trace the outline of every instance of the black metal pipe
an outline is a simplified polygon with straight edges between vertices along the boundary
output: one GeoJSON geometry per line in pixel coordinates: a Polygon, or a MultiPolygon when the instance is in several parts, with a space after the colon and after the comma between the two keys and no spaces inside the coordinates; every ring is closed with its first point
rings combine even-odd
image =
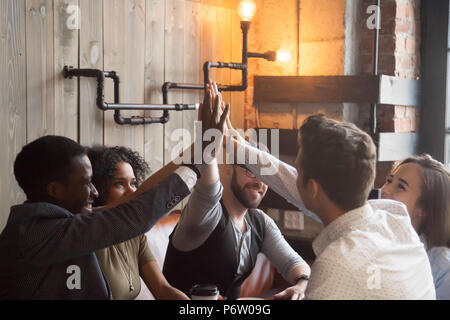
{"type": "Polygon", "coordinates": [[[197,111],[199,104],[154,104],[150,105],[140,104],[120,104],[112,103],[107,105],[107,110],[134,110],[157,111],[165,111],[163,110],[172,111],[196,110],[197,111]]]}
{"type": "Polygon", "coordinates": [[[126,124],[133,125],[148,124],[155,123],[159,123],[164,124],[165,122],[166,124],[169,119],[168,111],[164,109],[163,116],[161,117],[150,117],[132,116],[128,118],[124,118],[124,117],[120,115],[120,111],[119,110],[115,110],[114,117],[115,122],[122,125],[126,124]]]}
{"type": "Polygon", "coordinates": [[[64,78],[68,78],[70,79],[75,76],[78,77],[86,77],[97,78],[97,98],[96,102],[98,107],[99,108],[104,111],[108,109],[108,105],[104,101],[104,88],[105,74],[109,73],[96,69],[76,69],[71,66],[64,66],[63,74],[64,78]]]}
{"type": "Polygon", "coordinates": [[[242,62],[238,63],[214,62],[207,61],[203,65],[204,84],[189,84],[183,83],[165,82],[162,87],[163,97],[163,103],[168,105],[168,91],[171,89],[184,89],[205,90],[206,86],[210,79],[210,68],[226,68],[238,70],[241,70],[242,82],[240,85],[222,85],[218,84],[219,91],[235,91],[233,92],[245,91],[248,87],[248,58],[263,58],[270,61],[276,61],[276,52],[272,51],[269,51],[265,53],[258,53],[248,52],[247,47],[248,29],[249,31],[251,23],[248,21],[241,21],[240,24],[243,35],[242,50],[242,62]]]}
{"type": "Polygon", "coordinates": [[[129,124],[134,125],[138,124],[161,123],[167,123],[169,120],[169,110],[179,111],[188,110],[194,110],[198,109],[198,104],[183,104],[165,105],[153,104],[149,105],[145,104],[120,104],[120,78],[118,73],[114,71],[107,72],[96,69],[75,69],[70,66],[65,66],[63,72],[65,78],[71,78],[74,76],[92,77],[97,79],[97,97],[96,101],[97,107],[104,111],[107,110],[114,110],[114,120],[119,124],[129,124]],[[133,116],[129,118],[125,118],[120,114],[120,110],[163,110],[163,117],[149,117],[133,116]],[[105,78],[111,78],[114,82],[114,104],[107,104],[104,99],[104,86],[105,78]]]}
{"type": "MultiPolygon", "coordinates": [[[[373,48],[373,57],[372,59],[373,75],[378,75],[378,67],[379,45],[379,27],[381,23],[380,18],[381,20],[381,1],[377,0],[376,24],[373,48]]],[[[376,137],[377,131],[377,120],[376,116],[377,110],[377,103],[372,103],[370,111],[370,133],[375,143],[377,139],[376,137]]]]}
{"type": "Polygon", "coordinates": [[[251,58],[263,58],[269,61],[273,61],[272,62],[276,60],[277,55],[275,51],[268,51],[264,53],[260,53],[248,52],[248,57],[251,58]]]}
{"type": "Polygon", "coordinates": [[[228,68],[232,69],[241,70],[242,78],[242,85],[231,85],[223,86],[219,85],[219,91],[244,91],[248,88],[247,73],[247,63],[235,63],[213,62],[205,62],[203,66],[204,80],[205,86],[209,82],[210,76],[209,78],[209,73],[211,68],[228,68]]]}
{"type": "Polygon", "coordinates": [[[204,84],[177,83],[173,82],[165,82],[162,87],[163,99],[163,104],[168,104],[168,93],[170,89],[178,89],[201,90],[205,90],[206,86],[204,85],[209,82],[210,76],[209,78],[210,68],[229,68],[231,69],[242,70],[242,85],[218,85],[219,91],[245,91],[248,85],[246,74],[247,65],[240,63],[211,62],[205,62],[203,66],[204,78],[204,84]]]}
{"type": "Polygon", "coordinates": [[[173,88],[176,89],[192,89],[201,90],[205,89],[203,84],[195,84],[183,83],[165,82],[162,87],[163,97],[163,104],[168,104],[168,93],[169,89],[173,88]]]}
{"type": "Polygon", "coordinates": [[[242,71],[242,87],[246,90],[248,86],[248,80],[247,82],[248,74],[248,42],[247,40],[248,36],[248,32],[250,28],[251,24],[250,21],[241,21],[240,24],[241,30],[243,34],[242,47],[242,63],[245,67],[242,71]]]}

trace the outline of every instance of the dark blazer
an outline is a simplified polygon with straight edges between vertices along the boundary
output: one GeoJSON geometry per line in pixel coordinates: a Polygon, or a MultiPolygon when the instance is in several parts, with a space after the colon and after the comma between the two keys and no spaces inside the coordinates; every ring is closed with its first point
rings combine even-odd
{"type": "Polygon", "coordinates": [[[73,214],[58,206],[48,203],[26,203],[12,207],[6,226],[0,236],[0,299],[111,299],[111,293],[101,271],[94,252],[98,250],[133,238],[146,232],[165,214],[189,193],[188,188],[178,174],[173,174],[157,186],[139,196],[134,200],[111,209],[90,214],[73,214]]]}

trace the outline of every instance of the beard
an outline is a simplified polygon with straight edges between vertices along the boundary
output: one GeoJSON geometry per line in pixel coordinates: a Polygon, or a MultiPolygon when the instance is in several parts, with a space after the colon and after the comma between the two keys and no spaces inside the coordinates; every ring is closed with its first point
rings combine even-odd
{"type": "Polygon", "coordinates": [[[246,208],[250,209],[254,209],[258,207],[262,200],[265,194],[260,194],[260,196],[255,198],[247,194],[246,189],[256,189],[261,190],[261,184],[255,183],[248,183],[241,187],[237,184],[236,175],[237,174],[233,173],[231,184],[231,190],[240,203],[246,208]]]}

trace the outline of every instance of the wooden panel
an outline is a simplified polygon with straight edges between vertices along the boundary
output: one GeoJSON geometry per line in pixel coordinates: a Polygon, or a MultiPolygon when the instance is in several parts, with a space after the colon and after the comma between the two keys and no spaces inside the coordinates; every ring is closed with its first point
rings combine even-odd
{"type": "MultiPolygon", "coordinates": [[[[80,0],[80,10],[82,14],[80,34],[80,68],[84,68],[103,69],[103,1],[80,0]]],[[[80,143],[84,145],[103,144],[103,120],[104,112],[96,107],[97,83],[96,79],[88,78],[80,78],[80,93],[79,97],[80,103],[80,143]]]]}
{"type": "Polygon", "coordinates": [[[77,99],[78,91],[78,82],[76,78],[68,79],[64,79],[63,74],[63,69],[66,64],[74,67],[78,67],[78,42],[79,16],[78,0],[54,0],[54,38],[55,80],[55,132],[56,134],[65,136],[77,141],[78,139],[78,103],[77,99]]]}
{"type": "MultiPolygon", "coordinates": [[[[240,19],[238,15],[236,10],[232,10],[231,15],[231,47],[232,51],[231,54],[231,58],[232,62],[242,62],[242,32],[240,28],[240,19]]],[[[245,92],[232,92],[230,96],[231,105],[230,116],[231,121],[233,126],[237,129],[244,129],[244,116],[245,96],[245,92]]],[[[232,84],[240,84],[242,81],[242,76],[240,71],[231,71],[230,80],[232,84]]]]}
{"type": "MultiPolygon", "coordinates": [[[[216,61],[216,34],[216,7],[213,5],[209,5],[205,4],[201,6],[201,66],[203,67],[204,62],[209,61],[216,61]]],[[[212,68],[210,72],[210,79],[215,80],[216,76],[217,69],[212,68]]],[[[204,80],[203,75],[202,77],[202,83],[204,80]]]]}
{"type": "MultiPolygon", "coordinates": [[[[137,103],[142,104],[144,100],[144,74],[145,66],[144,62],[145,42],[145,0],[104,0],[104,66],[105,70],[118,72],[120,77],[120,103],[137,103]]],[[[114,111],[107,111],[105,114],[105,120],[104,139],[105,145],[121,145],[126,146],[136,151],[143,155],[144,137],[144,126],[119,125],[114,122],[113,117],[114,111]]],[[[113,85],[110,78],[105,88],[105,96],[108,102],[113,100],[113,85]]],[[[121,111],[122,116],[143,115],[143,111],[121,111]]]]}
{"type": "MultiPolygon", "coordinates": [[[[165,81],[182,83],[184,80],[184,50],[183,46],[184,40],[185,2],[180,0],[167,0],[165,11],[165,28],[166,32],[165,41],[165,81]]],[[[181,149],[179,140],[172,141],[172,135],[174,130],[183,128],[183,117],[182,112],[171,111],[169,122],[164,125],[164,163],[166,164],[173,160],[173,156],[181,149]]],[[[177,103],[182,102],[183,96],[180,90],[175,89],[170,91],[169,96],[169,103],[177,103]]]]}
{"type": "Polygon", "coordinates": [[[376,102],[378,97],[378,81],[376,77],[363,75],[361,76],[303,76],[299,77],[293,76],[255,76],[254,101],[293,102],[376,102]]]}
{"type": "Polygon", "coordinates": [[[203,4],[214,5],[218,7],[232,8],[236,8],[240,0],[186,0],[189,1],[194,2],[198,2],[203,4]]]}
{"type": "MultiPolygon", "coordinates": [[[[146,0],[146,26],[145,77],[145,103],[151,103],[162,104],[162,92],[161,88],[164,81],[164,28],[165,4],[165,0],[146,0]]],[[[164,164],[164,124],[151,124],[144,127],[145,134],[144,139],[144,156],[152,172],[159,170],[164,164]]],[[[162,116],[162,111],[146,111],[145,115],[158,117],[162,116]]]]}
{"type": "Polygon", "coordinates": [[[54,134],[55,130],[55,106],[54,79],[53,24],[53,0],[33,0],[31,1],[26,1],[26,44],[27,52],[26,56],[27,88],[27,140],[32,141],[39,137],[49,134],[54,134]]]}
{"type": "MultiPolygon", "coordinates": [[[[185,55],[184,46],[185,12],[185,1],[179,0],[166,0],[165,17],[165,81],[183,83],[184,79],[184,53],[185,55]]],[[[173,134],[180,131],[174,131],[183,128],[183,112],[172,111],[170,114],[170,121],[164,125],[164,163],[166,164],[172,161],[182,148],[182,138],[173,134]]],[[[178,103],[183,101],[183,93],[179,89],[169,90],[168,103],[178,103]]],[[[184,203],[180,202],[173,210],[182,209],[184,203]]]]}
{"type": "Polygon", "coordinates": [[[395,161],[403,159],[409,156],[416,155],[417,139],[417,133],[379,133],[378,160],[379,161],[395,161]]]}
{"type": "Polygon", "coordinates": [[[0,3],[0,70],[2,70],[0,77],[0,104],[1,108],[0,117],[0,144],[2,147],[2,155],[0,159],[0,229],[1,231],[6,223],[9,214],[10,206],[24,201],[25,197],[18,186],[13,174],[13,164],[16,156],[26,142],[26,91],[25,28],[26,19],[25,14],[25,0],[10,0],[6,1],[2,0],[0,3]]]}
{"type": "MultiPolygon", "coordinates": [[[[200,58],[200,50],[201,46],[200,37],[201,26],[200,19],[200,4],[195,2],[185,1],[185,19],[184,42],[184,83],[202,83],[202,66],[200,58]]],[[[183,139],[184,148],[187,148],[194,140],[194,121],[197,120],[198,111],[183,111],[183,129],[189,132],[190,139],[183,139]]],[[[202,100],[203,96],[202,90],[184,90],[182,99],[183,103],[198,103],[202,100]]]]}
{"type": "MultiPolygon", "coordinates": [[[[184,44],[184,83],[202,83],[202,67],[200,55],[201,41],[200,37],[201,29],[200,15],[201,11],[201,7],[200,3],[186,1],[185,6],[184,44]]],[[[184,134],[183,135],[183,149],[187,149],[194,140],[194,123],[198,118],[198,111],[183,111],[182,113],[184,134]]],[[[183,103],[199,103],[203,97],[203,90],[183,90],[183,95],[182,99],[183,103]]],[[[189,199],[189,195],[181,202],[181,207],[185,206],[189,199]]]]}
{"type": "Polygon", "coordinates": [[[364,75],[357,75],[354,76],[255,76],[254,101],[291,102],[340,103],[338,102],[359,103],[366,102],[371,103],[404,105],[417,106],[419,103],[419,81],[399,78],[382,75],[378,76],[364,75]]]}
{"type": "Polygon", "coordinates": [[[259,127],[264,128],[270,128],[289,129],[293,130],[296,122],[296,118],[295,109],[293,105],[284,103],[264,103],[262,102],[258,104],[259,118],[259,127]]]}
{"type": "MultiPolygon", "coordinates": [[[[231,10],[227,8],[217,7],[216,10],[216,32],[215,36],[216,40],[216,61],[225,62],[231,62],[231,10]]],[[[219,84],[223,84],[227,85],[230,84],[231,78],[231,69],[218,69],[216,73],[216,80],[219,84]]],[[[224,101],[230,103],[231,92],[223,92],[224,101]]]]}

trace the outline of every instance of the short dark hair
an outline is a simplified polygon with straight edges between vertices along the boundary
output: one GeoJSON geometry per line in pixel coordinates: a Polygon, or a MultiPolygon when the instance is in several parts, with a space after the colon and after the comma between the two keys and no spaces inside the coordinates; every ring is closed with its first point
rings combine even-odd
{"type": "Polygon", "coordinates": [[[148,165],[142,157],[136,152],[126,147],[118,146],[112,147],[98,146],[94,146],[88,149],[88,156],[91,162],[93,170],[92,182],[97,189],[100,196],[94,200],[94,206],[98,206],[105,205],[108,197],[108,187],[115,176],[115,171],[118,163],[123,162],[130,164],[135,175],[137,185],[141,184],[149,173],[150,169],[148,165]]]}
{"type": "Polygon", "coordinates": [[[62,136],[48,135],[37,139],[30,143],[24,146],[17,156],[14,163],[14,175],[19,185],[25,193],[29,201],[41,201],[47,199],[47,192],[46,188],[48,184],[53,181],[67,182],[70,172],[71,162],[73,158],[86,154],[86,149],[73,140],[62,136]]]}
{"type": "Polygon", "coordinates": [[[365,204],[374,182],[376,167],[376,148],[370,136],[351,123],[341,122],[326,118],[321,113],[307,117],[299,130],[299,144],[301,151],[299,164],[302,171],[304,185],[310,179],[316,180],[322,187],[329,198],[342,210],[349,211],[365,204]]]}
{"type": "Polygon", "coordinates": [[[404,164],[411,163],[417,164],[421,169],[421,194],[416,204],[426,213],[418,233],[425,233],[427,244],[429,248],[436,246],[443,246],[450,247],[450,174],[444,165],[427,154],[409,157],[396,164],[394,169],[404,164]]]}

